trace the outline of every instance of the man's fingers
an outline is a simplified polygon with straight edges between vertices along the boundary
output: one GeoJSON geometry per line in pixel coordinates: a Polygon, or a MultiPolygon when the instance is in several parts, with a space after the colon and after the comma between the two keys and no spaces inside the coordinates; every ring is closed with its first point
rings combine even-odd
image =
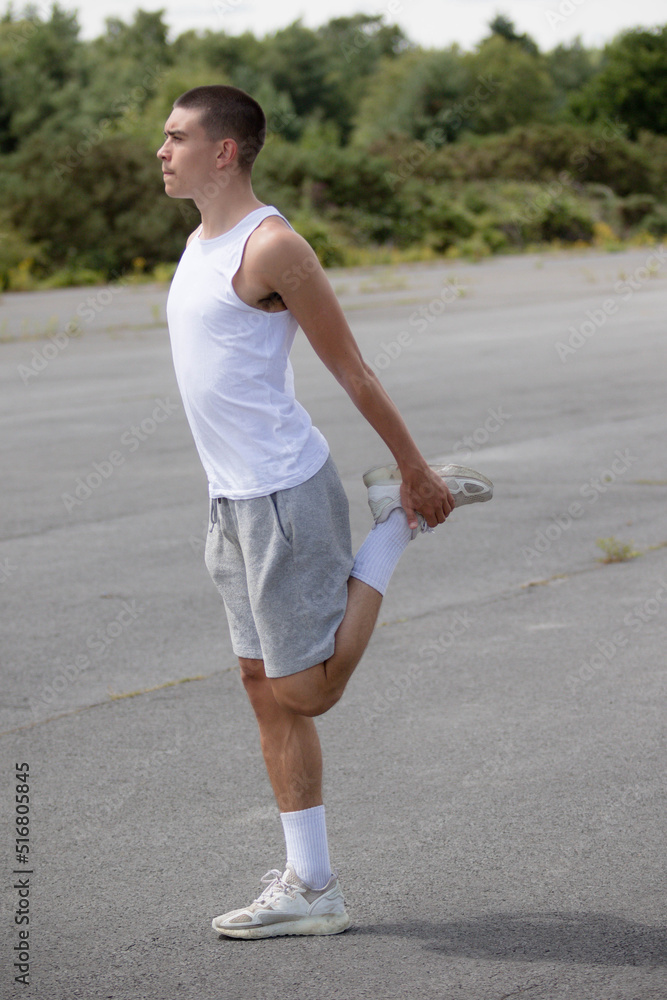
{"type": "Polygon", "coordinates": [[[454,510],[455,504],[452,494],[444,481],[439,478],[420,483],[416,491],[409,489],[404,482],[401,491],[401,502],[408,518],[408,524],[411,529],[418,527],[417,511],[423,517],[429,527],[435,527],[444,522],[449,514],[454,510]]]}
{"type": "Polygon", "coordinates": [[[401,492],[401,501],[404,511],[405,511],[410,529],[414,529],[418,527],[418,521],[416,513],[412,503],[408,495],[408,491],[402,487],[401,492]]]}
{"type": "Polygon", "coordinates": [[[445,482],[446,497],[443,502],[443,506],[446,511],[446,515],[448,515],[454,510],[455,506],[455,502],[453,497],[445,482]]]}
{"type": "Polygon", "coordinates": [[[412,508],[408,508],[404,507],[405,512],[407,516],[408,524],[410,530],[418,528],[418,521],[415,512],[412,508]]]}

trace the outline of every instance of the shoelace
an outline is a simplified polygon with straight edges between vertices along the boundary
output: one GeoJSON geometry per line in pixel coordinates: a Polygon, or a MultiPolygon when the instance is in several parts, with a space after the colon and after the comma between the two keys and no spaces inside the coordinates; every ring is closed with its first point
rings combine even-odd
{"type": "Polygon", "coordinates": [[[290,897],[295,898],[297,887],[286,883],[282,880],[282,873],[278,870],[274,869],[267,872],[259,881],[267,886],[255,901],[257,903],[267,904],[271,902],[273,896],[280,894],[288,894],[290,897]]]}

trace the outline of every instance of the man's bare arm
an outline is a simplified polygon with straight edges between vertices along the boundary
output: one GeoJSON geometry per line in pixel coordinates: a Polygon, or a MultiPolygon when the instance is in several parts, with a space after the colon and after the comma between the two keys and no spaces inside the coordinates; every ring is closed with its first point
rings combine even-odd
{"type": "Polygon", "coordinates": [[[299,323],[317,354],[348,394],[358,409],[390,449],[400,469],[403,481],[401,496],[410,527],[417,527],[416,511],[422,514],[430,527],[441,523],[454,507],[454,501],[445,483],[428,467],[399,412],[370,367],[365,363],[335,294],[314,252],[307,242],[291,230],[275,228],[269,238],[264,238],[248,261],[254,273],[272,290],[277,292],[299,323]]]}

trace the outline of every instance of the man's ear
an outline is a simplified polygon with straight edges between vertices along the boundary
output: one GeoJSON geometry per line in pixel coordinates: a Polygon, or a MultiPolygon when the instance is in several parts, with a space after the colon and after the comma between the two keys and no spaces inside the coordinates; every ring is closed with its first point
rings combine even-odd
{"type": "Polygon", "coordinates": [[[226,138],[220,142],[216,156],[216,166],[219,170],[230,165],[229,164],[236,160],[238,155],[238,144],[233,138],[226,138]]]}

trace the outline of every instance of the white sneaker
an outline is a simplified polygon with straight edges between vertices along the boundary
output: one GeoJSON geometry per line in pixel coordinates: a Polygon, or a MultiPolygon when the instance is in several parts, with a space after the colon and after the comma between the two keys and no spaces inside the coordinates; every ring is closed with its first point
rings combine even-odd
{"type": "Polygon", "coordinates": [[[289,864],[284,873],[274,869],[267,873],[260,881],[267,886],[256,900],[246,908],[234,910],[213,919],[212,927],[219,934],[237,938],[252,939],[286,935],[325,935],[341,933],[349,926],[350,920],[345,908],[343,896],[336,876],[332,875],[328,883],[320,890],[311,889],[297,875],[289,864]]]}
{"type": "MultiPolygon", "coordinates": [[[[400,488],[402,480],[400,470],[395,466],[374,467],[364,474],[363,480],[368,489],[368,502],[376,525],[385,521],[393,510],[401,507],[400,488]]],[[[474,470],[462,466],[450,465],[431,465],[430,468],[445,481],[454,499],[455,508],[475,502],[483,502],[491,499],[493,495],[493,482],[474,470]]],[[[426,521],[418,514],[421,531],[426,530],[426,521]]]]}

